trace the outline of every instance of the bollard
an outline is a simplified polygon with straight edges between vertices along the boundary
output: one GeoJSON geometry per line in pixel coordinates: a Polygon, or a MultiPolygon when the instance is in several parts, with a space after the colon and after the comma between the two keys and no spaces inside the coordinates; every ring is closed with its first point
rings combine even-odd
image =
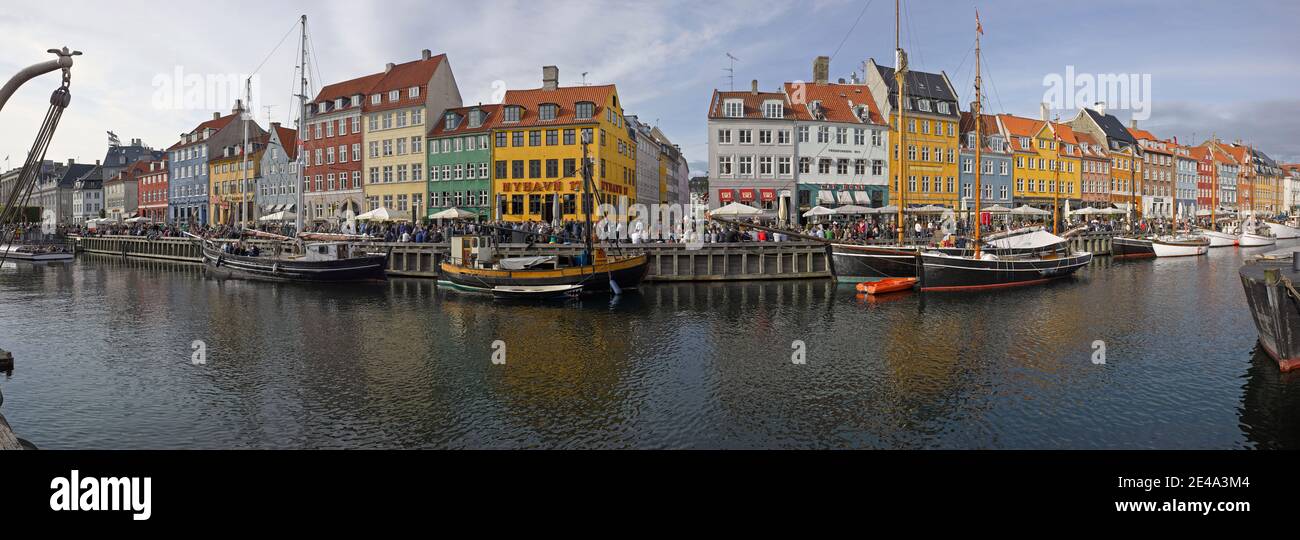
{"type": "Polygon", "coordinates": [[[7,373],[12,371],[14,367],[14,360],[11,352],[0,349],[0,372],[5,372],[7,373]]]}

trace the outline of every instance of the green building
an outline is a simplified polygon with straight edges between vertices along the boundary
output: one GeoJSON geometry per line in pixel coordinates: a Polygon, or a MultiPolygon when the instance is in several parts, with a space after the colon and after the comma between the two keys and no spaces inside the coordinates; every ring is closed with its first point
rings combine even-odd
{"type": "Polygon", "coordinates": [[[428,133],[427,147],[429,176],[428,185],[429,200],[428,216],[453,207],[478,214],[483,219],[492,219],[492,159],[491,128],[499,120],[500,105],[478,105],[447,110],[428,133]]]}

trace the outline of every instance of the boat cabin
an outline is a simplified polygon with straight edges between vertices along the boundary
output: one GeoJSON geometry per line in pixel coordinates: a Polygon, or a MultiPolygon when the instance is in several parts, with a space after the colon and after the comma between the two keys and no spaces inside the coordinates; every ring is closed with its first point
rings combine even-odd
{"type": "Polygon", "coordinates": [[[342,242],[318,242],[304,245],[304,254],[301,260],[308,261],[330,261],[346,259],[351,257],[349,245],[342,242]]]}

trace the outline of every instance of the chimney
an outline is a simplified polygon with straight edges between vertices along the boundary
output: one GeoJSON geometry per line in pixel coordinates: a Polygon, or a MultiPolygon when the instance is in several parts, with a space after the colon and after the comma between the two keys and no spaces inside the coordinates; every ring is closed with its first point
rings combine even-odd
{"type": "Polygon", "coordinates": [[[1097,112],[1103,116],[1107,114],[1107,106],[1105,102],[1098,101],[1094,103],[1094,108],[1097,112]]]}
{"type": "Polygon", "coordinates": [[[814,60],[813,67],[813,76],[815,84],[827,84],[829,77],[829,66],[830,58],[826,56],[819,56],[814,60]]]}
{"type": "Polygon", "coordinates": [[[421,52],[421,59],[424,60],[429,60],[431,57],[431,50],[427,49],[423,49],[421,52]]]}
{"type": "Polygon", "coordinates": [[[1137,129],[1137,120],[1135,119],[1131,119],[1130,122],[1130,129],[1137,129]]]}
{"type": "Polygon", "coordinates": [[[542,78],[543,86],[543,90],[552,91],[558,89],[558,81],[559,77],[558,72],[558,67],[551,65],[553,66],[544,66],[542,78]]]}
{"type": "Polygon", "coordinates": [[[385,73],[389,73],[395,66],[395,64],[390,62],[386,64],[385,69],[385,73]]]}
{"type": "Polygon", "coordinates": [[[270,125],[273,131],[277,129],[281,126],[281,122],[271,122],[270,125]]]}
{"type": "Polygon", "coordinates": [[[220,118],[221,116],[222,115],[218,112],[214,112],[213,115],[213,120],[216,120],[220,118]]]}
{"type": "Polygon", "coordinates": [[[1040,102],[1040,119],[1045,122],[1049,120],[1049,105],[1045,102],[1040,102]]]}
{"type": "Polygon", "coordinates": [[[234,107],[231,114],[240,114],[243,110],[243,105],[241,99],[236,99],[234,107]]]}
{"type": "Polygon", "coordinates": [[[67,166],[71,167],[71,166],[75,164],[75,159],[71,158],[67,159],[67,166]]]}
{"type": "Polygon", "coordinates": [[[751,83],[751,94],[756,95],[757,95],[759,91],[758,88],[758,83],[757,79],[753,79],[751,83]]]}

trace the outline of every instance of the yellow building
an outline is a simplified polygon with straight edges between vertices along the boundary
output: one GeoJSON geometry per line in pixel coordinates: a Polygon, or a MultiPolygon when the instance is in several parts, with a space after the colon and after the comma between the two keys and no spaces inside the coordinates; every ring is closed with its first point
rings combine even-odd
{"type": "MultiPolygon", "coordinates": [[[[578,201],[583,189],[581,166],[583,137],[590,137],[589,153],[596,204],[619,205],[619,197],[627,197],[629,205],[636,200],[636,147],[631,138],[615,85],[567,87],[558,86],[558,69],[553,66],[543,67],[543,87],[538,89],[508,91],[502,103],[502,115],[493,132],[495,216],[506,221],[581,221],[585,215],[578,201]]],[[[593,218],[598,215],[599,206],[592,207],[593,218]]]]}
{"type": "Polygon", "coordinates": [[[1050,210],[1055,203],[1063,210],[1068,201],[1072,209],[1082,205],[1082,191],[1080,187],[1082,151],[1072,128],[1065,124],[1031,119],[1004,114],[998,116],[999,128],[1007,139],[1013,152],[1014,179],[1013,184],[1013,203],[1017,205],[1025,204],[1035,207],[1050,210]]]}
{"type": "Polygon", "coordinates": [[[959,132],[960,113],[957,100],[959,96],[944,73],[937,74],[911,70],[907,71],[904,86],[906,97],[904,101],[906,122],[902,127],[905,149],[898,144],[899,129],[897,79],[893,68],[876,65],[873,59],[868,61],[867,84],[881,114],[889,118],[892,151],[889,160],[889,204],[897,204],[901,200],[905,206],[932,205],[959,208],[960,195],[958,178],[959,132]],[[900,171],[906,178],[905,192],[900,193],[900,171]]]}
{"type": "Polygon", "coordinates": [[[252,224],[256,222],[256,186],[261,173],[260,164],[265,147],[266,138],[250,141],[248,147],[249,153],[246,157],[239,144],[223,148],[219,156],[209,159],[208,164],[208,173],[210,201],[210,223],[214,225],[232,225],[236,223],[252,224]]]}
{"type": "Polygon", "coordinates": [[[425,49],[421,59],[397,65],[389,64],[382,78],[366,92],[362,109],[363,139],[362,143],[365,211],[384,208],[397,218],[416,219],[425,215],[428,185],[425,139],[429,118],[440,118],[446,109],[461,106],[461,100],[446,55],[433,56],[425,49]]]}

